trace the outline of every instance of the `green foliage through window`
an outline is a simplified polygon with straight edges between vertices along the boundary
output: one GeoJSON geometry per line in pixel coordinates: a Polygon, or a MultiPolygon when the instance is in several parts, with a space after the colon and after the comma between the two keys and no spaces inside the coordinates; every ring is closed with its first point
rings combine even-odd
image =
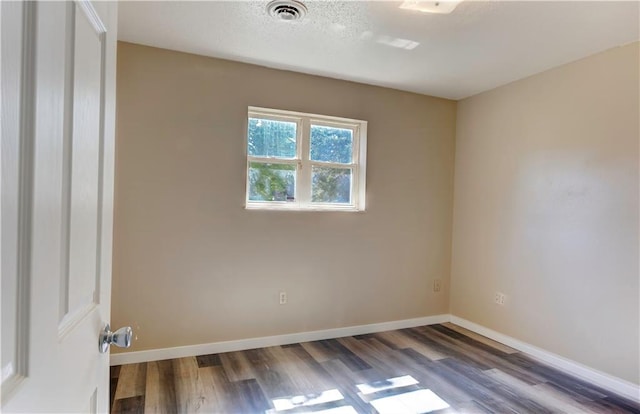
{"type": "Polygon", "coordinates": [[[247,130],[247,208],[309,210],[364,210],[365,198],[364,167],[366,160],[366,122],[341,118],[253,107],[249,107],[247,130]]]}
{"type": "Polygon", "coordinates": [[[315,167],[314,165],[312,175],[312,202],[333,203],[350,203],[351,185],[351,169],[343,168],[337,168],[315,167]]]}
{"type": "Polygon", "coordinates": [[[295,166],[287,164],[269,164],[265,163],[251,162],[249,170],[249,199],[255,201],[293,201],[295,196],[295,166]]]}

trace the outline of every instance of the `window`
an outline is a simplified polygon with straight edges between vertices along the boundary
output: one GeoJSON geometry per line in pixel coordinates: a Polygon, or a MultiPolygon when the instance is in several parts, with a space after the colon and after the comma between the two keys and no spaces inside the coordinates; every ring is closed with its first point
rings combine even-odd
{"type": "Polygon", "coordinates": [[[367,122],[355,120],[286,111],[249,107],[247,135],[247,174],[246,207],[250,209],[318,210],[362,211],[365,207],[365,174],[367,122]]]}

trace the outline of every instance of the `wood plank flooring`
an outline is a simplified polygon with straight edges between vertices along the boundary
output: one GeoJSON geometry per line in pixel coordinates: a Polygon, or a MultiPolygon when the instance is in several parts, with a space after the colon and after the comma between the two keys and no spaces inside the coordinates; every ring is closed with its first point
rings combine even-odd
{"type": "Polygon", "coordinates": [[[297,414],[303,412],[334,414],[363,413],[394,414],[431,412],[444,414],[461,413],[640,413],[640,405],[538,362],[524,354],[452,324],[448,323],[380,333],[242,351],[111,367],[111,397],[113,413],[270,413],[297,414]]]}

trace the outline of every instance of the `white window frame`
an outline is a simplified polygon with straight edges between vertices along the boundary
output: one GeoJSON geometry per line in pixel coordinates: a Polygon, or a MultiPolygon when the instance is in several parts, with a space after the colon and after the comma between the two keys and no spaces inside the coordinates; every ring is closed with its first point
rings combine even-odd
{"type": "Polygon", "coordinates": [[[367,121],[274,109],[249,106],[245,128],[245,153],[247,161],[245,183],[245,209],[266,210],[326,211],[364,211],[366,198],[366,159],[367,137],[367,121]],[[257,118],[269,120],[296,122],[296,151],[295,158],[257,157],[248,154],[248,126],[249,118],[257,118]],[[296,180],[294,201],[261,201],[249,200],[249,170],[252,162],[284,164],[295,165],[296,180]],[[310,160],[310,133],[311,125],[325,126],[353,130],[352,162],[348,164],[316,161],[310,160]],[[313,166],[351,168],[351,199],[349,204],[311,202],[311,173],[313,166]]]}

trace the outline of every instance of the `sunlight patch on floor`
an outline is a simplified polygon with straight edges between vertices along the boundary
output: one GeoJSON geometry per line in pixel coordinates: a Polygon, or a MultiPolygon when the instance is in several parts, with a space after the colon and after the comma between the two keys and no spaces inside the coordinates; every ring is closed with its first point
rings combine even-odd
{"type": "Polygon", "coordinates": [[[431,390],[423,388],[419,386],[419,381],[409,375],[396,377],[357,385],[356,386],[360,392],[358,394],[363,401],[371,405],[378,414],[420,414],[427,413],[451,407],[450,405],[431,390]]]}
{"type": "Polygon", "coordinates": [[[426,413],[450,407],[447,403],[430,390],[426,389],[419,390],[400,394],[388,397],[385,397],[373,400],[370,403],[376,410],[380,414],[417,414],[426,413]]]}
{"type": "Polygon", "coordinates": [[[351,406],[339,406],[341,407],[337,407],[318,411],[314,411],[311,413],[316,414],[358,414],[358,412],[351,406]]]}
{"type": "MultiPolygon", "coordinates": [[[[419,387],[419,381],[408,375],[354,385],[358,391],[357,395],[366,403],[371,405],[377,414],[423,414],[451,407],[450,405],[431,390],[419,387]]],[[[266,414],[272,414],[279,413],[284,414],[291,409],[296,413],[302,413],[301,408],[305,413],[324,414],[353,414],[358,412],[352,405],[338,405],[346,403],[344,395],[337,389],[332,389],[323,392],[275,399],[271,400],[274,408],[266,411],[266,414]]]]}
{"type": "Polygon", "coordinates": [[[276,412],[289,410],[300,407],[308,407],[316,405],[339,401],[344,399],[344,397],[340,391],[336,389],[331,389],[318,394],[314,394],[300,395],[287,398],[281,398],[272,400],[274,410],[270,410],[267,412],[276,412]]]}
{"type": "Polygon", "coordinates": [[[414,385],[420,383],[409,375],[400,377],[392,378],[380,381],[355,385],[360,391],[363,395],[368,395],[373,393],[382,391],[390,389],[404,387],[414,385]]]}

